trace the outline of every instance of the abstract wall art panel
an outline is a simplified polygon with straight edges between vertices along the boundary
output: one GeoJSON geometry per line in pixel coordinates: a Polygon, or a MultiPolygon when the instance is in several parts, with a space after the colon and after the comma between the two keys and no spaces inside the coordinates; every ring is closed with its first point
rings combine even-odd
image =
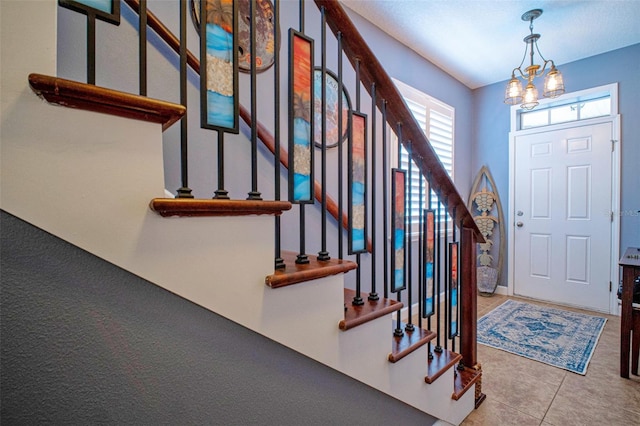
{"type": "Polygon", "coordinates": [[[290,29],[289,34],[289,139],[289,201],[293,203],[314,203],[313,150],[313,142],[312,138],[314,130],[313,104],[314,100],[313,85],[313,40],[300,32],[290,29]]]}
{"type": "Polygon", "coordinates": [[[406,181],[406,175],[404,170],[393,168],[392,173],[391,189],[392,195],[391,217],[392,225],[391,245],[393,250],[391,258],[391,268],[392,272],[390,288],[392,292],[397,292],[406,288],[405,252],[405,240],[406,232],[405,217],[406,205],[405,201],[406,181]]]}
{"type": "MultiPolygon", "coordinates": [[[[339,116],[338,111],[340,102],[338,97],[339,85],[338,77],[331,70],[326,70],[325,77],[325,88],[326,94],[325,98],[326,146],[328,148],[336,147],[341,142],[347,138],[349,134],[349,112],[351,108],[350,98],[345,87],[342,85],[342,137],[338,137],[339,129],[339,116]]],[[[315,114],[315,122],[314,141],[316,147],[322,148],[322,68],[316,68],[314,72],[314,88],[315,100],[314,104],[315,114]]]]}
{"type": "Polygon", "coordinates": [[[423,291],[424,299],[422,317],[426,318],[434,314],[434,309],[435,281],[434,276],[435,254],[435,211],[430,209],[423,210],[424,242],[424,264],[423,291]]]}
{"type": "Polygon", "coordinates": [[[201,127],[231,133],[239,133],[238,98],[238,86],[237,41],[236,32],[237,14],[234,2],[230,0],[207,0],[201,2],[201,16],[205,17],[205,31],[201,31],[201,59],[200,71],[201,81],[201,127]]]}
{"type": "MultiPolygon", "coordinates": [[[[257,73],[264,72],[274,64],[275,56],[275,50],[280,48],[280,34],[279,27],[275,28],[274,5],[271,0],[256,0],[255,7],[255,24],[256,52],[255,69],[257,73]]],[[[249,73],[251,69],[251,21],[250,16],[251,0],[235,0],[239,18],[237,22],[238,66],[239,71],[249,73]]],[[[200,16],[201,0],[190,0],[192,20],[197,31],[200,32],[200,16]]]]}
{"type": "Polygon", "coordinates": [[[453,338],[459,334],[458,325],[458,321],[459,281],[458,283],[459,278],[458,271],[459,267],[458,260],[458,256],[459,250],[457,242],[449,243],[449,338],[453,338]]]}
{"type": "Polygon", "coordinates": [[[120,23],[120,0],[59,0],[59,5],[64,7],[86,15],[93,15],[98,19],[117,25],[120,23]]]}
{"type": "Polygon", "coordinates": [[[367,116],[358,112],[353,111],[350,113],[352,126],[349,141],[348,163],[349,171],[349,254],[362,253],[367,252],[367,166],[366,162],[367,154],[367,116]]]}

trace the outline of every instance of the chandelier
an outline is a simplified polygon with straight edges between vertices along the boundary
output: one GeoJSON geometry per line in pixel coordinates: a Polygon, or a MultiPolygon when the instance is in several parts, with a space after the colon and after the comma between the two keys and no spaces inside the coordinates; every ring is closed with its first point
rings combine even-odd
{"type": "Polygon", "coordinates": [[[519,66],[512,71],[511,79],[508,83],[505,92],[505,103],[511,105],[521,104],[521,108],[529,110],[534,108],[539,104],[538,99],[538,91],[536,87],[533,83],[534,78],[542,76],[548,64],[551,67],[545,77],[543,89],[543,97],[554,98],[561,95],[565,92],[562,74],[557,69],[553,61],[544,59],[537,45],[540,34],[533,33],[533,21],[543,13],[542,9],[534,9],[524,13],[521,18],[524,21],[530,21],[530,34],[526,36],[523,40],[526,44],[525,53],[519,66]],[[534,64],[534,47],[543,62],[541,65],[534,64]],[[530,65],[525,68],[523,73],[522,67],[525,62],[527,55],[529,51],[530,59],[530,65]],[[516,70],[527,83],[523,91],[522,83],[516,75],[516,70]]]}

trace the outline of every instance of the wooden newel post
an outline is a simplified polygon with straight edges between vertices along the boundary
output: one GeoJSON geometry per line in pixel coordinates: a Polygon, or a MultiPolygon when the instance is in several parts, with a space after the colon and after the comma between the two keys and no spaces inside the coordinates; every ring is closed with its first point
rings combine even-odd
{"type": "Polygon", "coordinates": [[[476,237],[472,229],[464,227],[461,232],[461,260],[460,264],[461,282],[463,287],[461,291],[461,321],[462,325],[461,346],[461,353],[463,360],[465,366],[472,367],[477,364],[477,292],[476,269],[476,237]]]}
{"type": "MultiPolygon", "coordinates": [[[[460,269],[462,287],[461,292],[461,348],[462,362],[465,367],[475,370],[478,374],[482,375],[482,368],[477,359],[477,285],[476,252],[477,242],[476,235],[471,228],[464,227],[461,231],[461,258],[460,269]]],[[[482,376],[475,383],[475,408],[477,408],[486,400],[486,395],[482,393],[482,376]]]]}

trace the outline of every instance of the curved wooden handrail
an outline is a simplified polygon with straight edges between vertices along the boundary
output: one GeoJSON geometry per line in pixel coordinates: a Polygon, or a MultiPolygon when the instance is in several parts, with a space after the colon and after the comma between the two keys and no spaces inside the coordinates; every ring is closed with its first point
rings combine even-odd
{"type": "Polygon", "coordinates": [[[319,8],[324,8],[327,23],[336,37],[339,32],[342,36],[342,47],[354,68],[359,61],[360,79],[367,91],[371,94],[371,87],[375,84],[377,105],[381,110],[386,101],[387,121],[395,130],[397,124],[402,124],[403,144],[412,157],[418,167],[426,176],[430,176],[429,182],[441,200],[445,201],[452,218],[462,222],[463,226],[472,229],[480,242],[484,241],[483,237],[478,228],[464,201],[414,117],[406,105],[402,96],[389,76],[360,34],[340,4],[334,0],[314,0],[319,8]]]}
{"type": "MultiPolygon", "coordinates": [[[[152,12],[147,11],[147,23],[170,48],[179,54],[180,41],[152,12]]],[[[269,150],[269,151],[275,155],[275,140],[267,128],[258,121],[256,124],[257,136],[269,150]]],[[[187,63],[198,75],[200,71],[200,61],[187,49],[187,63]]],[[[327,194],[327,210],[331,216],[338,220],[338,204],[327,194]]],[[[250,126],[252,122],[251,115],[249,111],[241,105],[239,105],[239,114],[245,123],[250,126]]],[[[288,168],[288,154],[281,146],[278,154],[280,163],[286,168],[288,168]]],[[[140,5],[139,0],[123,0],[130,6],[134,12],[138,14],[140,9],[140,5]]],[[[314,181],[315,198],[321,203],[322,188],[319,182],[314,181]]],[[[346,230],[348,227],[348,217],[346,213],[342,214],[342,225],[346,230]]],[[[371,241],[367,241],[368,250],[371,250],[371,241]]]]}

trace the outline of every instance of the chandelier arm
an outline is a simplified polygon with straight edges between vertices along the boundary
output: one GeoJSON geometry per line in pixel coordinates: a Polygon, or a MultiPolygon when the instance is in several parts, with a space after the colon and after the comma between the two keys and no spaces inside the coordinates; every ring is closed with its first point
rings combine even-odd
{"type": "Polygon", "coordinates": [[[542,66],[539,72],[535,73],[535,76],[538,77],[543,75],[546,68],[549,63],[551,63],[552,67],[555,66],[554,62],[551,60],[546,60],[542,54],[541,53],[538,46],[537,45],[537,41],[534,42],[536,50],[541,59],[544,61],[542,66]]]}
{"type": "Polygon", "coordinates": [[[527,78],[527,76],[522,72],[521,67],[515,68],[513,69],[512,74],[512,78],[515,77],[515,72],[517,71],[520,75],[520,77],[526,80],[527,78]]]}
{"type": "Polygon", "coordinates": [[[529,43],[525,44],[525,50],[520,64],[519,65],[514,71],[517,69],[520,73],[523,78],[526,78],[524,74],[522,73],[521,69],[527,57],[528,49],[529,48],[528,44],[529,43]]]}

